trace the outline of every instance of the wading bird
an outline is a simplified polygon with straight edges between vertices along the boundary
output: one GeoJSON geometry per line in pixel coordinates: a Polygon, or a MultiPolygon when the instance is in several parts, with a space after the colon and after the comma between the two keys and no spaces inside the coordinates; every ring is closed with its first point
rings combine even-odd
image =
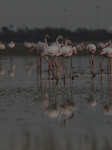
{"type": "Polygon", "coordinates": [[[8,45],[9,48],[14,48],[15,46],[15,44],[12,40],[8,45]]]}
{"type": "MultiPolygon", "coordinates": [[[[95,76],[94,69],[94,54],[96,50],[96,46],[93,44],[88,44],[86,47],[87,52],[89,53],[89,58],[91,55],[92,67],[91,72],[93,75],[94,76],[95,76]]],[[[91,62],[90,61],[90,63],[91,63],[91,62]]]]}
{"type": "Polygon", "coordinates": [[[61,49],[58,41],[59,39],[64,41],[65,43],[65,39],[60,35],[56,38],[56,44],[58,45],[49,46],[43,51],[42,56],[46,56],[45,57],[49,64],[49,70],[50,70],[57,81],[59,80],[59,74],[60,76],[59,70],[58,59],[57,61],[59,55],[60,57],[61,54],[61,49]],[[51,63],[52,63],[48,58],[47,56],[50,56],[55,58],[55,62],[57,69],[57,78],[55,75],[52,69],[51,63]]]}

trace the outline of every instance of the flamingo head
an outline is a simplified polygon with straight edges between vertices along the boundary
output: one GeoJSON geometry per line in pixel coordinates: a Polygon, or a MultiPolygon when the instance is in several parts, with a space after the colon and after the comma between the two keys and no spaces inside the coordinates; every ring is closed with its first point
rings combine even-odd
{"type": "Polygon", "coordinates": [[[50,38],[48,34],[46,34],[45,37],[46,38],[49,40],[50,40],[50,38]]]}
{"type": "Polygon", "coordinates": [[[74,45],[73,44],[71,41],[72,40],[68,40],[66,41],[68,45],[69,43],[72,47],[72,49],[74,45]]]}
{"type": "Polygon", "coordinates": [[[64,41],[65,43],[65,38],[64,40],[63,36],[59,35],[61,36],[58,36],[59,39],[64,41]]]}
{"type": "Polygon", "coordinates": [[[36,52],[36,50],[37,49],[33,48],[28,52],[36,52]]]}

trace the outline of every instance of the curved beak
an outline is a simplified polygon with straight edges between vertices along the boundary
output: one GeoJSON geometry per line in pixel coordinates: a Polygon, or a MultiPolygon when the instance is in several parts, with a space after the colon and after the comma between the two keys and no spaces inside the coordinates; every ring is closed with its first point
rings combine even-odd
{"type": "Polygon", "coordinates": [[[34,48],[32,48],[29,52],[35,51],[34,50],[34,48]]]}

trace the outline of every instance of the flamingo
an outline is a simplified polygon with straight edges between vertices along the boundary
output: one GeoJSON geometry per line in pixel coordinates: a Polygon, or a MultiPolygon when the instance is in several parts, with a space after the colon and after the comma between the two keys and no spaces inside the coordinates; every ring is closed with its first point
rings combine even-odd
{"type": "MultiPolygon", "coordinates": [[[[61,49],[61,56],[63,56],[64,57],[62,61],[62,65],[64,60],[64,59],[69,57],[72,56],[73,52],[75,54],[77,54],[77,51],[75,47],[73,47],[73,42],[72,44],[71,40],[66,40],[65,42],[65,46],[62,46],[61,49]],[[68,44],[71,44],[71,46],[68,46],[68,44]]],[[[71,63],[72,63],[72,62],[71,61],[71,63]]]]}
{"type": "Polygon", "coordinates": [[[110,41],[104,44],[102,42],[98,43],[97,48],[101,50],[104,48],[109,47],[111,44],[111,40],[108,40],[110,41]]]}
{"type": "Polygon", "coordinates": [[[43,52],[46,47],[48,47],[47,39],[50,39],[49,35],[45,35],[44,42],[40,42],[40,41],[36,44],[34,48],[33,48],[28,52],[32,52],[33,51],[39,53],[39,54],[43,52]]]}
{"type": "Polygon", "coordinates": [[[111,68],[111,80],[112,78],[112,48],[108,47],[107,47],[103,49],[102,50],[100,54],[104,56],[104,57],[108,57],[109,59],[110,64],[111,68]]]}
{"type": "Polygon", "coordinates": [[[85,50],[86,49],[84,44],[82,43],[80,44],[79,44],[75,46],[77,50],[78,52],[79,50],[79,68],[81,68],[81,52],[85,50]]]}
{"type": "MultiPolygon", "coordinates": [[[[64,59],[69,57],[72,56],[73,53],[77,54],[77,51],[75,47],[73,47],[73,42],[72,44],[71,40],[66,40],[65,42],[65,46],[61,47],[61,55],[63,58],[62,62],[61,63],[63,67],[63,72],[64,70],[64,59]],[[71,44],[71,46],[68,46],[68,44],[71,44]]],[[[72,65],[72,57],[71,59],[71,67],[72,65]]],[[[64,75],[64,80],[65,78],[65,73],[64,75]]],[[[72,75],[72,77],[73,77],[73,76],[72,75]]]]}
{"type": "Polygon", "coordinates": [[[15,44],[12,40],[8,45],[9,48],[14,48],[15,46],[15,44]]]}
{"type": "Polygon", "coordinates": [[[94,76],[95,76],[94,69],[94,58],[93,57],[96,50],[96,46],[93,44],[88,44],[86,47],[86,49],[89,54],[90,56],[91,54],[92,63],[92,67],[91,72],[93,75],[94,76]]]}
{"type": "Polygon", "coordinates": [[[0,50],[4,50],[5,48],[5,44],[3,44],[0,40],[0,50]]]}
{"type": "MultiPolygon", "coordinates": [[[[111,40],[108,40],[110,41],[104,44],[102,42],[98,43],[97,47],[99,47],[97,48],[101,50],[107,47],[111,47],[111,40]]],[[[104,56],[100,62],[101,71],[103,71],[102,68],[102,63],[105,56],[104,56]]]]}
{"type": "Polygon", "coordinates": [[[58,40],[59,40],[59,39],[64,41],[65,43],[65,39],[60,35],[56,38],[56,44],[58,45],[49,46],[42,52],[42,56],[46,56],[45,57],[49,64],[49,68],[53,74],[56,80],[58,81],[59,79],[59,73],[60,75],[59,70],[59,66],[57,60],[59,55],[60,57],[61,53],[61,48],[60,48],[58,40]],[[47,56],[55,57],[55,63],[57,67],[57,78],[54,74],[51,66],[51,61],[49,60],[47,56]]]}
{"type": "Polygon", "coordinates": [[[1,51],[5,49],[5,44],[3,44],[0,40],[0,62],[1,60],[1,51]]]}
{"type": "MultiPolygon", "coordinates": [[[[44,38],[44,42],[40,42],[40,41],[28,52],[32,52],[33,51],[38,53],[37,64],[38,67],[38,60],[40,57],[40,68],[42,68],[42,65],[41,54],[44,50],[47,46],[48,47],[47,39],[50,39],[49,35],[46,34],[44,38]]],[[[43,69],[40,69],[40,73],[41,75],[41,70],[43,69]]]]}
{"type": "Polygon", "coordinates": [[[32,44],[28,42],[24,41],[24,46],[27,48],[31,48],[32,46],[32,44]]]}
{"type": "Polygon", "coordinates": [[[82,43],[80,44],[79,44],[75,46],[78,51],[82,51],[86,49],[84,44],[82,43]]]}

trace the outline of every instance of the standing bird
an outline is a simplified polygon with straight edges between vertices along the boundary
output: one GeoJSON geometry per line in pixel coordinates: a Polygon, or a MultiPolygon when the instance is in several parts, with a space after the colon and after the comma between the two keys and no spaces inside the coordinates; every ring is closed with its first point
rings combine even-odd
{"type": "Polygon", "coordinates": [[[28,42],[24,41],[24,47],[29,48],[33,47],[32,46],[32,44],[28,42]]]}
{"type": "MultiPolygon", "coordinates": [[[[102,42],[98,43],[97,47],[99,47],[97,48],[101,50],[107,47],[111,47],[112,45],[111,44],[111,40],[108,40],[110,41],[104,44],[102,42]]],[[[105,56],[104,56],[100,62],[101,71],[103,71],[102,67],[102,63],[105,56]]]]}
{"type": "MultiPolygon", "coordinates": [[[[61,47],[61,55],[63,58],[62,62],[61,63],[63,67],[63,73],[64,71],[64,59],[70,57],[71,59],[71,68],[72,66],[72,55],[73,53],[77,54],[77,51],[75,47],[73,47],[73,42],[72,44],[71,40],[66,40],[65,42],[65,46],[61,47]],[[71,46],[68,46],[69,43],[71,46]]],[[[64,74],[64,80],[65,78],[65,72],[64,74]]]]}
{"type": "MultiPolygon", "coordinates": [[[[38,66],[38,60],[40,57],[40,76],[42,73],[42,58],[41,54],[44,50],[47,46],[48,47],[47,39],[50,39],[49,35],[45,35],[44,40],[44,42],[40,42],[40,41],[28,52],[32,52],[33,51],[38,53],[37,64],[37,68],[38,66]]],[[[36,70],[38,71],[38,69],[36,70]]],[[[38,74],[38,72],[36,73],[38,74]]]]}
{"type": "Polygon", "coordinates": [[[86,49],[84,44],[82,43],[80,44],[79,44],[75,46],[76,48],[79,52],[85,50],[86,49]]]}
{"type": "Polygon", "coordinates": [[[12,40],[8,45],[9,48],[14,48],[15,46],[15,44],[12,40]]]}
{"type": "Polygon", "coordinates": [[[0,62],[1,60],[1,53],[2,55],[1,51],[5,49],[5,44],[3,44],[0,40],[0,62]]]}
{"type": "Polygon", "coordinates": [[[60,35],[56,38],[56,45],[50,46],[49,46],[42,52],[42,56],[46,56],[45,57],[49,64],[49,70],[50,70],[57,81],[59,80],[59,74],[60,76],[59,70],[59,66],[57,61],[59,61],[57,59],[59,58],[57,57],[61,55],[61,49],[58,41],[59,39],[64,41],[65,43],[65,39],[60,35]],[[48,58],[47,56],[50,56],[55,58],[55,63],[57,67],[57,77],[55,76],[53,70],[52,69],[51,62],[48,58]]]}
{"type": "Polygon", "coordinates": [[[110,46],[111,44],[111,40],[108,41],[110,42],[105,43],[105,44],[101,42],[99,44],[98,42],[97,48],[101,50],[105,48],[110,46]]]}
{"type": "Polygon", "coordinates": [[[111,77],[112,80],[112,48],[108,47],[107,47],[103,49],[102,50],[100,54],[104,56],[102,57],[108,57],[109,59],[109,61],[111,69],[110,73],[111,77]]]}
{"type": "Polygon", "coordinates": [[[94,76],[95,76],[94,69],[94,57],[93,57],[96,50],[96,46],[93,44],[88,44],[86,47],[86,49],[89,54],[90,57],[91,55],[92,67],[91,72],[93,75],[94,76]]]}
{"type": "Polygon", "coordinates": [[[40,54],[43,52],[46,47],[48,47],[47,39],[50,39],[49,35],[45,35],[44,42],[40,42],[40,41],[34,46],[35,47],[31,49],[30,52],[34,51],[35,52],[39,53],[40,54]]]}
{"type": "Polygon", "coordinates": [[[79,44],[75,46],[76,48],[79,53],[79,69],[81,69],[81,52],[85,50],[86,48],[84,44],[82,43],[80,44],[79,44]]]}
{"type": "Polygon", "coordinates": [[[4,50],[5,48],[5,44],[3,44],[0,40],[0,50],[4,50]]]}
{"type": "Polygon", "coordinates": [[[63,66],[64,60],[64,59],[69,57],[74,53],[76,53],[76,49],[72,49],[73,47],[73,42],[72,44],[71,40],[66,40],[65,42],[65,46],[62,46],[61,49],[61,55],[63,58],[63,59],[61,63],[63,66]],[[71,46],[71,47],[67,45],[70,44],[71,46]]]}

